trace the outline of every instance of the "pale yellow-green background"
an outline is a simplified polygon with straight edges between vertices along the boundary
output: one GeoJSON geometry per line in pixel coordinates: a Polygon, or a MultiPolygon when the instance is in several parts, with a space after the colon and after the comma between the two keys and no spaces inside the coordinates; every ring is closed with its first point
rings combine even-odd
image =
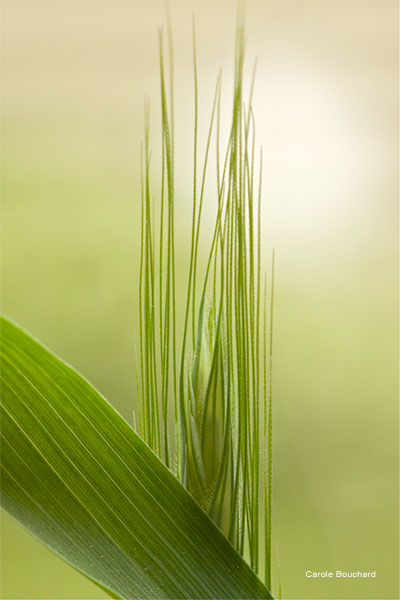
{"type": "MultiPolygon", "coordinates": [[[[397,598],[397,130],[397,2],[382,0],[273,0],[247,3],[248,57],[260,56],[255,101],[258,140],[264,147],[264,220],[265,260],[268,265],[272,245],[276,248],[276,308],[274,361],[274,535],[279,551],[282,588],[284,598],[397,598]],[[305,570],[377,570],[377,580],[312,582],[305,577],[305,570]]],[[[2,196],[3,240],[2,309],[93,381],[130,422],[135,401],[134,348],[137,332],[137,289],[139,217],[139,161],[144,94],[150,95],[154,118],[159,108],[157,72],[157,25],[163,21],[163,3],[154,1],[3,0],[3,51],[2,196]]],[[[194,10],[197,22],[201,108],[208,117],[215,75],[222,64],[227,98],[230,90],[235,8],[234,2],[170,2],[175,41],[178,163],[177,174],[180,218],[177,231],[184,233],[190,198],[190,145],[192,121],[191,17],[194,10]]],[[[104,594],[6,518],[2,518],[1,589],[2,598],[102,598],[104,594]]],[[[275,560],[273,590],[278,590],[278,568],[275,560]]],[[[229,118],[230,103],[223,103],[224,114],[229,118]]]]}

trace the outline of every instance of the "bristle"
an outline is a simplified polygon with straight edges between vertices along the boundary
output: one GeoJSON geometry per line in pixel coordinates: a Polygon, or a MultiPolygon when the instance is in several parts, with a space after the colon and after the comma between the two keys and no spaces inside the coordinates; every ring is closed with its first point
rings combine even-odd
{"type": "Polygon", "coordinates": [[[195,29],[193,20],[194,124],[191,240],[188,250],[189,261],[184,314],[179,320],[176,309],[175,248],[175,180],[173,54],[171,25],[168,15],[167,38],[168,71],[165,67],[163,33],[159,32],[162,142],[160,201],[156,208],[159,227],[155,227],[150,202],[150,161],[148,112],[145,119],[145,141],[143,150],[140,285],[140,383],[138,387],[140,398],[139,426],[142,435],[251,565],[270,585],[271,575],[272,431],[272,345],[273,283],[269,319],[270,335],[268,339],[266,305],[262,308],[261,271],[261,209],[262,161],[260,156],[259,176],[256,175],[256,129],[252,103],[256,65],[254,66],[246,107],[244,103],[243,75],[244,71],[244,23],[239,19],[236,35],[232,116],[230,134],[224,151],[220,131],[221,91],[221,72],[217,77],[202,164],[199,166],[198,121],[199,103],[195,29]],[[212,235],[208,239],[202,229],[206,183],[213,143],[217,166],[217,207],[212,235]],[[208,257],[204,271],[200,266],[199,255],[208,257]]]}

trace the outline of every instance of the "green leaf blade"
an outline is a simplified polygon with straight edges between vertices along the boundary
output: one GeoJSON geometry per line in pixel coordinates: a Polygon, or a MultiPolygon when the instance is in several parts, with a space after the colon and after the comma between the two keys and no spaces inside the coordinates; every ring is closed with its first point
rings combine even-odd
{"type": "Polygon", "coordinates": [[[269,592],[176,479],[132,429],[86,380],[11,322],[3,318],[1,358],[2,408],[2,506],[32,533],[68,562],[115,596],[126,598],[273,598],[269,592]]]}

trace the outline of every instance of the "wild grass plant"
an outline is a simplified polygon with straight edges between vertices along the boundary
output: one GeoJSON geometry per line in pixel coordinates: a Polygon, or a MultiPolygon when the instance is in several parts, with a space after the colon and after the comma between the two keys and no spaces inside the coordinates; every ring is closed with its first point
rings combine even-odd
{"type": "Polygon", "coordinates": [[[172,34],[169,24],[165,41],[160,30],[161,131],[162,141],[160,200],[153,203],[149,107],[145,112],[145,132],[142,156],[142,201],[140,279],[140,347],[138,387],[141,402],[137,425],[141,438],[87,380],[9,319],[0,317],[1,339],[0,471],[2,507],[38,539],[115,598],[146,599],[270,599],[271,559],[272,448],[272,418],[270,361],[272,353],[272,305],[269,319],[261,266],[261,161],[255,155],[255,122],[252,106],[254,75],[245,99],[243,80],[244,62],[244,25],[237,27],[232,115],[229,136],[224,144],[221,125],[221,73],[217,78],[205,148],[200,149],[199,106],[195,34],[193,29],[194,121],[192,216],[184,310],[180,309],[181,292],[177,270],[175,131],[172,34]],[[215,161],[215,216],[210,236],[203,225],[211,162],[215,161]],[[266,586],[256,574],[264,575],[266,586]]]}
{"type": "Polygon", "coordinates": [[[182,483],[269,588],[271,583],[272,489],[272,341],[274,266],[273,256],[268,298],[261,249],[262,201],[262,149],[256,147],[256,124],[252,103],[256,68],[254,64],[249,89],[244,86],[245,38],[243,19],[239,18],[236,32],[230,130],[226,142],[221,132],[222,88],[222,73],[217,75],[205,148],[199,148],[199,91],[195,28],[193,21],[193,82],[194,98],[192,198],[192,215],[186,284],[183,292],[178,284],[176,250],[176,186],[173,45],[171,25],[159,30],[162,153],[159,168],[159,198],[153,195],[155,169],[151,162],[149,105],[145,106],[145,126],[142,153],[142,194],[141,247],[139,286],[140,344],[138,363],[138,398],[137,428],[142,437],[182,483]],[[213,175],[212,160],[216,174],[214,197],[215,214],[211,235],[204,226],[204,205],[210,189],[209,180],[213,175]],[[177,298],[185,295],[183,314],[177,311],[177,298]]]}

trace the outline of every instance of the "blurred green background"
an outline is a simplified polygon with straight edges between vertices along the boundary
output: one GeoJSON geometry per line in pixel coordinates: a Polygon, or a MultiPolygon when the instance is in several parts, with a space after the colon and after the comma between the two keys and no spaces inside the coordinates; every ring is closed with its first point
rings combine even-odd
{"type": "MultiPolygon", "coordinates": [[[[274,0],[259,2],[247,1],[248,62],[259,56],[255,103],[258,141],[264,148],[263,231],[267,267],[272,247],[276,248],[276,309],[274,359],[274,536],[279,554],[274,565],[274,592],[281,579],[283,598],[397,598],[398,558],[397,242],[397,128],[397,2],[377,0],[274,0]],[[313,581],[304,577],[306,570],[377,570],[375,580],[313,581]]],[[[144,95],[150,96],[156,130],[158,109],[157,25],[164,21],[162,1],[37,1],[3,0],[2,309],[85,375],[131,423],[135,399],[135,345],[137,338],[137,289],[139,234],[139,173],[144,95]]],[[[178,163],[176,176],[183,216],[190,197],[190,145],[192,126],[191,21],[194,10],[197,24],[201,106],[209,116],[213,82],[221,64],[228,98],[231,87],[235,2],[181,1],[170,2],[175,41],[178,163]]],[[[105,598],[100,590],[52,554],[3,514],[1,534],[1,598],[105,598]]],[[[185,223],[182,218],[177,228],[184,238],[185,223]]],[[[229,119],[229,101],[222,108],[229,119]]]]}

